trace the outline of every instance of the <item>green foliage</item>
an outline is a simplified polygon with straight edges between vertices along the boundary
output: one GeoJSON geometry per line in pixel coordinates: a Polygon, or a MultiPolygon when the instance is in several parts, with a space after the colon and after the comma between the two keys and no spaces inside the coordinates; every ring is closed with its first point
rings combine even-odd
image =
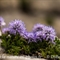
{"type": "Polygon", "coordinates": [[[7,51],[7,53],[14,55],[19,55],[20,47],[15,46],[11,46],[7,51]]]}
{"type": "Polygon", "coordinates": [[[55,43],[54,44],[50,44],[49,46],[44,49],[45,48],[40,49],[41,53],[44,58],[47,58],[47,55],[52,56],[52,55],[56,55],[60,56],[60,39],[56,38],[55,41],[55,43]]]}
{"type": "Polygon", "coordinates": [[[28,50],[29,46],[27,45],[27,41],[19,35],[18,34],[16,35],[12,35],[6,34],[4,35],[3,33],[2,38],[2,42],[1,46],[4,48],[6,53],[14,55],[24,54],[24,53],[28,54],[29,52],[29,48],[28,50]]]}
{"type": "Polygon", "coordinates": [[[40,54],[45,58],[47,58],[47,55],[51,56],[52,55],[56,55],[60,56],[60,39],[56,37],[55,42],[54,40],[54,44],[49,42],[50,41],[42,40],[44,41],[32,42],[28,43],[28,40],[26,40],[19,35],[20,34],[14,35],[10,35],[7,33],[8,34],[3,34],[1,38],[2,38],[2,42],[1,46],[4,48],[6,53],[14,55],[19,55],[23,54],[27,55],[32,54],[36,54],[36,50],[38,53],[42,53],[40,54]]]}

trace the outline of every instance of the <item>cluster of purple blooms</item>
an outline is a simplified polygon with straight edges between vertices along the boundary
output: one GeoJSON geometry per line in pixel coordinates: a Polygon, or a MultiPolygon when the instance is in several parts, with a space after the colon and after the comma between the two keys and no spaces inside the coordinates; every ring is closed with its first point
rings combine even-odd
{"type": "Polygon", "coordinates": [[[34,25],[33,30],[32,32],[27,32],[27,30],[26,30],[24,22],[23,22],[20,20],[15,20],[11,22],[10,22],[8,27],[3,29],[2,32],[3,33],[10,32],[8,33],[16,35],[17,33],[21,36],[26,39],[30,42],[34,42],[46,40],[48,41],[48,40],[52,42],[55,40],[56,35],[55,30],[51,27],[40,24],[38,24],[34,25]]]}
{"type": "Polygon", "coordinates": [[[36,37],[36,40],[41,40],[39,41],[46,40],[48,41],[49,39],[52,43],[55,39],[56,35],[55,31],[52,27],[43,25],[41,24],[36,24],[33,29],[33,31],[36,37]]]}

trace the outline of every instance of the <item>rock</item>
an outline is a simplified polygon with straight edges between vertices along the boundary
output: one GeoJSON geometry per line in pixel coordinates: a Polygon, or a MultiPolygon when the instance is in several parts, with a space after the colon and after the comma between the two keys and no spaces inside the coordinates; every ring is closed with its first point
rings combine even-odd
{"type": "Polygon", "coordinates": [[[2,59],[7,60],[46,60],[46,59],[34,58],[29,57],[31,56],[2,56],[2,59]]]}

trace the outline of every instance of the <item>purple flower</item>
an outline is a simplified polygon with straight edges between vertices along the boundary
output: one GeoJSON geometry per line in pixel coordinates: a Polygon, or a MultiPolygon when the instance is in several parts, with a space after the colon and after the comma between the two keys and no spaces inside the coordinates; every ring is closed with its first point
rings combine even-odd
{"type": "Polygon", "coordinates": [[[55,31],[52,27],[48,26],[45,26],[44,29],[45,29],[45,33],[48,34],[56,35],[55,31]]]}
{"type": "Polygon", "coordinates": [[[47,36],[46,39],[47,40],[51,41],[49,42],[54,42],[56,36],[55,36],[51,34],[47,36]]]}
{"type": "Polygon", "coordinates": [[[20,34],[23,38],[28,39],[27,32],[25,30],[22,34],[21,32],[20,34]]]}
{"type": "Polygon", "coordinates": [[[19,33],[20,34],[24,32],[26,30],[25,25],[21,20],[15,20],[9,23],[9,25],[10,33],[13,34],[19,33]]]}
{"type": "Polygon", "coordinates": [[[53,42],[55,39],[56,35],[55,30],[51,27],[40,24],[36,24],[33,29],[34,35],[35,33],[36,41],[38,40],[42,41],[43,40],[48,40],[53,42]]]}
{"type": "Polygon", "coordinates": [[[1,16],[0,19],[0,27],[5,25],[7,23],[5,23],[3,18],[1,16]]]}
{"type": "Polygon", "coordinates": [[[2,31],[3,35],[4,34],[7,32],[9,32],[9,28],[3,28],[2,31]]]}
{"type": "Polygon", "coordinates": [[[43,31],[44,29],[44,25],[40,24],[36,24],[35,26],[34,24],[33,32],[43,31]]]}
{"type": "Polygon", "coordinates": [[[46,25],[45,30],[46,31],[44,31],[46,36],[46,40],[54,41],[56,36],[55,30],[51,27],[47,27],[46,25]]]}
{"type": "Polygon", "coordinates": [[[43,31],[39,31],[35,33],[36,37],[36,40],[41,40],[39,41],[45,40],[46,35],[45,34],[43,31]]]}
{"type": "Polygon", "coordinates": [[[9,33],[12,34],[16,35],[16,30],[9,28],[9,33]]]}
{"type": "Polygon", "coordinates": [[[35,35],[33,32],[28,32],[27,35],[29,43],[30,42],[36,42],[35,35]]]}

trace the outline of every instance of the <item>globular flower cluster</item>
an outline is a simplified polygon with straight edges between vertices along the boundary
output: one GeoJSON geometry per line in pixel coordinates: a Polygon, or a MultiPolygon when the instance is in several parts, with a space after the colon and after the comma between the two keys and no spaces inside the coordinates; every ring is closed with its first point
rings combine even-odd
{"type": "Polygon", "coordinates": [[[3,28],[2,33],[4,34],[8,32],[9,32],[9,28],[3,28]]]}
{"type": "Polygon", "coordinates": [[[3,33],[10,32],[8,33],[16,35],[18,33],[19,34],[24,38],[28,40],[28,42],[32,42],[43,41],[44,40],[53,42],[55,39],[56,35],[55,31],[52,27],[43,25],[42,24],[38,24],[34,25],[33,30],[32,32],[27,32],[27,30],[26,30],[24,22],[23,22],[20,20],[15,20],[11,22],[10,21],[8,28],[4,28],[2,31],[3,33]]]}
{"type": "Polygon", "coordinates": [[[41,24],[36,24],[33,29],[33,31],[36,37],[36,40],[40,40],[40,41],[45,40],[49,41],[48,40],[52,42],[55,40],[56,35],[55,31],[52,27],[43,25],[41,24]]]}
{"type": "Polygon", "coordinates": [[[13,34],[20,33],[18,34],[24,33],[26,29],[24,23],[20,20],[15,20],[9,23],[9,25],[10,33],[13,34]]]}
{"type": "Polygon", "coordinates": [[[35,35],[33,32],[28,32],[27,34],[27,38],[28,42],[36,42],[35,35]]]}
{"type": "Polygon", "coordinates": [[[24,22],[20,21],[22,20],[17,20],[15,19],[14,21],[10,22],[8,27],[3,29],[2,32],[4,33],[9,32],[9,33],[14,35],[19,34],[22,36],[24,36],[26,39],[25,34],[26,30],[24,22]]]}

